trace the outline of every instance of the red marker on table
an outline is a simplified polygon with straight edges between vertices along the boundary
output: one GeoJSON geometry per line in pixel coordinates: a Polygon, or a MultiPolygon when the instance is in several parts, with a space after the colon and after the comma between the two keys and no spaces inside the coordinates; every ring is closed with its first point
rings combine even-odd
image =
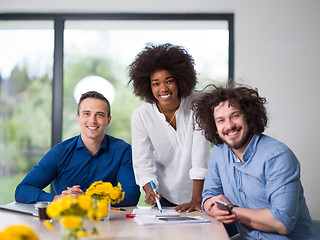
{"type": "Polygon", "coordinates": [[[126,217],[129,218],[133,218],[137,215],[135,214],[126,214],[126,217]]]}

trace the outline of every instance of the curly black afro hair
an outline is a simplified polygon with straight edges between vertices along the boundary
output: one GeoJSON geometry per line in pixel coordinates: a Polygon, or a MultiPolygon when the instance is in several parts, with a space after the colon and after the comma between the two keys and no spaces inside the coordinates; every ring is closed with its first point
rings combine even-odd
{"type": "Polygon", "coordinates": [[[150,76],[156,69],[164,69],[169,71],[177,82],[179,95],[181,98],[189,96],[192,92],[197,82],[196,77],[196,72],[194,68],[194,60],[185,48],[168,43],[162,44],[158,44],[148,43],[142,51],[138,53],[134,61],[128,66],[129,84],[132,82],[134,94],[144,100],[151,103],[155,101],[154,97],[151,90],[150,76]]]}

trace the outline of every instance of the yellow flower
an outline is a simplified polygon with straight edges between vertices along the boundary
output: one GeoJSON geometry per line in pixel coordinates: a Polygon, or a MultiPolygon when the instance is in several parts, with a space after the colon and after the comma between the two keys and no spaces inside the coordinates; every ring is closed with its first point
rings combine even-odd
{"type": "Polygon", "coordinates": [[[37,236],[29,227],[21,225],[17,225],[15,226],[11,226],[7,227],[4,231],[0,233],[0,239],[3,240],[39,240],[39,238],[37,236]]]}
{"type": "Polygon", "coordinates": [[[65,210],[69,209],[74,202],[74,198],[70,197],[71,196],[66,196],[62,198],[60,202],[60,210],[61,212],[65,210]]]}
{"type": "Polygon", "coordinates": [[[109,202],[106,200],[100,200],[98,203],[98,207],[97,212],[98,212],[97,214],[99,218],[102,218],[107,216],[108,214],[108,206],[109,202]]]}
{"type": "Polygon", "coordinates": [[[90,187],[86,190],[86,195],[89,195],[91,197],[94,193],[96,186],[101,184],[104,182],[100,181],[95,181],[97,182],[92,183],[90,187]]]}
{"type": "Polygon", "coordinates": [[[87,237],[88,236],[86,232],[83,230],[79,230],[81,231],[77,231],[77,237],[87,237]]]}
{"type": "Polygon", "coordinates": [[[94,210],[89,210],[88,213],[88,217],[93,221],[97,221],[101,218],[108,216],[108,205],[110,202],[113,204],[119,203],[123,200],[125,195],[122,191],[122,187],[120,183],[116,184],[118,185],[114,187],[113,186],[110,182],[106,182],[98,181],[93,183],[92,183],[90,187],[86,190],[86,196],[91,197],[93,200],[93,206],[94,210]]]}
{"type": "Polygon", "coordinates": [[[99,217],[98,219],[97,211],[94,209],[90,209],[88,212],[88,218],[92,221],[99,221],[100,219],[99,217]]]}
{"type": "Polygon", "coordinates": [[[80,228],[78,227],[82,225],[82,222],[79,217],[75,216],[67,216],[63,217],[60,221],[60,222],[64,227],[69,228],[75,229],[80,228]]]}
{"type": "Polygon", "coordinates": [[[120,183],[120,181],[117,185],[117,186],[120,190],[121,191],[122,191],[122,187],[120,183]]]}
{"type": "Polygon", "coordinates": [[[104,185],[104,192],[108,194],[110,194],[111,190],[112,192],[113,187],[111,183],[110,182],[106,182],[104,185]]]}
{"type": "Polygon", "coordinates": [[[119,197],[121,193],[119,189],[115,187],[116,188],[114,188],[111,190],[110,195],[111,200],[115,200],[119,197]]]}
{"type": "Polygon", "coordinates": [[[91,234],[94,235],[99,235],[99,234],[96,228],[94,226],[91,234]]]}
{"type": "Polygon", "coordinates": [[[46,227],[50,230],[53,230],[53,228],[52,224],[48,221],[45,221],[43,222],[46,227]]]}
{"type": "Polygon", "coordinates": [[[106,197],[109,195],[113,188],[112,184],[110,182],[106,182],[99,181],[95,182],[86,190],[86,195],[94,198],[99,199],[106,197]]]}
{"type": "Polygon", "coordinates": [[[98,185],[103,183],[103,181],[99,180],[101,181],[97,181],[92,184],[93,189],[94,188],[98,185]]]}
{"type": "Polygon", "coordinates": [[[51,218],[59,216],[61,211],[60,203],[58,202],[53,202],[48,206],[46,211],[48,216],[51,218]]]}
{"type": "Polygon", "coordinates": [[[99,195],[104,193],[104,188],[102,184],[98,185],[97,185],[95,190],[95,194],[99,194],[99,195]]]}
{"type": "Polygon", "coordinates": [[[98,213],[95,209],[90,209],[88,213],[88,218],[92,221],[96,222],[100,220],[100,216],[99,218],[98,213]]]}
{"type": "Polygon", "coordinates": [[[88,211],[92,206],[92,199],[89,197],[85,195],[81,195],[78,199],[78,203],[80,207],[84,210],[88,211]]]}
{"type": "Polygon", "coordinates": [[[125,192],[122,192],[121,201],[123,200],[125,196],[125,192]]]}

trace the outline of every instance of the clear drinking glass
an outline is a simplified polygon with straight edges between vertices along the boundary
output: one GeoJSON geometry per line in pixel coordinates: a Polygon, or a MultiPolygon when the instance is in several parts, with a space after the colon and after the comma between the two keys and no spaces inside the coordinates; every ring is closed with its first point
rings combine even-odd
{"type": "Polygon", "coordinates": [[[51,202],[41,201],[42,202],[37,202],[35,206],[38,210],[39,220],[42,221],[48,220],[51,218],[47,215],[46,210],[48,206],[51,202]]]}

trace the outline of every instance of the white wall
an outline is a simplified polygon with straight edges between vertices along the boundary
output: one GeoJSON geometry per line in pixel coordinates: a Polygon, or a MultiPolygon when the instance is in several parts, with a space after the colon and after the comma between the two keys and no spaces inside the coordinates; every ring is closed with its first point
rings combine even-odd
{"type": "Polygon", "coordinates": [[[57,0],[53,1],[43,0],[0,0],[0,13],[29,12],[77,12],[81,13],[88,12],[109,12],[180,13],[211,13],[228,12],[235,14],[235,78],[258,88],[261,95],[267,98],[270,121],[267,133],[286,143],[295,153],[299,159],[302,167],[301,175],[307,201],[311,214],[313,218],[320,219],[320,185],[319,181],[320,167],[320,155],[317,148],[320,147],[320,109],[318,105],[320,101],[319,91],[320,87],[319,71],[320,67],[320,13],[320,0],[271,0],[267,1],[255,0],[226,0],[222,1],[214,0],[164,0],[160,1],[150,0],[140,0],[136,1],[126,0],[109,1],[103,0],[57,0]]]}

